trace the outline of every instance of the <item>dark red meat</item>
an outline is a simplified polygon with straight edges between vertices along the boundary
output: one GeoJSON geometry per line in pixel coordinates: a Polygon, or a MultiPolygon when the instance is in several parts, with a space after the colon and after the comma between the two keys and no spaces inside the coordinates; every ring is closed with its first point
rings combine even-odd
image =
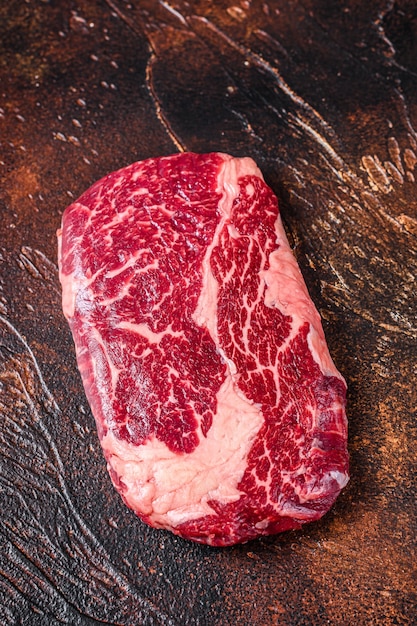
{"type": "Polygon", "coordinates": [[[113,483],[127,504],[146,522],[190,539],[214,545],[227,545],[292,528],[319,518],[328,510],[348,480],[347,427],[345,412],[345,383],[329,356],[320,320],[284,234],[276,199],[251,158],[238,159],[219,153],[200,155],[188,153],[138,162],[103,178],[66,209],[58,236],[60,275],[63,291],[63,309],[73,333],[79,367],[113,483]]]}

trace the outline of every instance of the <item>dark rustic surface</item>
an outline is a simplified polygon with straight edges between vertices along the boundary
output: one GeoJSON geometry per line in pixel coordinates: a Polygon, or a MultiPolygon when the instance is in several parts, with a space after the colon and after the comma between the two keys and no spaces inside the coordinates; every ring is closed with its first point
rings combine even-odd
{"type": "Polygon", "coordinates": [[[0,4],[0,161],[0,624],[37,626],[98,624],[139,625],[352,625],[417,623],[416,504],[416,409],[417,121],[417,8],[414,0],[342,0],[211,1],[153,0],[17,0],[0,4]],[[348,382],[352,480],[330,513],[322,521],[298,531],[228,549],[214,549],[193,544],[145,527],[121,502],[110,483],[76,367],[70,334],[60,309],[55,233],[64,207],[103,174],[139,159],[180,151],[220,150],[254,157],[279,197],[286,228],[313,298],[321,312],[332,356],[348,382]]]}

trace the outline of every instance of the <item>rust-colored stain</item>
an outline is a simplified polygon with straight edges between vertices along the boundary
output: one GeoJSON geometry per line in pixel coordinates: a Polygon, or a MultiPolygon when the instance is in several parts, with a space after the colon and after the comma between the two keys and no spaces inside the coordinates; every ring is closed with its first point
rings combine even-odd
{"type": "Polygon", "coordinates": [[[417,13],[413,2],[308,0],[252,2],[225,0],[221,2],[112,0],[45,2],[31,0],[0,7],[0,550],[0,622],[6,626],[32,624],[202,625],[412,625],[417,623],[416,496],[417,212],[417,13]],[[302,530],[222,550],[195,545],[144,526],[118,499],[110,483],[76,366],[71,338],[61,311],[55,234],[64,208],[100,176],[136,160],[182,151],[218,151],[253,157],[278,196],[286,229],[314,301],[321,312],[332,357],[348,382],[349,443],[352,479],[328,515],[302,530]]]}
{"type": "Polygon", "coordinates": [[[33,198],[40,192],[42,188],[40,184],[37,171],[32,169],[29,165],[21,165],[21,166],[11,170],[5,181],[5,190],[9,196],[8,201],[10,206],[19,207],[19,213],[23,211],[33,209],[36,205],[33,198]]]}

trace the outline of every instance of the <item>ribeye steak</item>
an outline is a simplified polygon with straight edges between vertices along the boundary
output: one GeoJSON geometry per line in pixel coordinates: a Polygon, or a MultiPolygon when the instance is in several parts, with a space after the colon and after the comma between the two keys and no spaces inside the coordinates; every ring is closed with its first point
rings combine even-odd
{"type": "Polygon", "coordinates": [[[78,365],[113,483],[127,505],[148,524],[203,543],[224,546],[283,531],[320,518],[329,509],[348,480],[347,425],[345,410],[346,385],[329,355],[318,312],[313,305],[283,229],[276,198],[252,159],[217,153],[204,154],[184,153],[140,161],[104,177],[65,210],[58,235],[60,278],[63,290],[63,309],[74,338],[78,365]]]}

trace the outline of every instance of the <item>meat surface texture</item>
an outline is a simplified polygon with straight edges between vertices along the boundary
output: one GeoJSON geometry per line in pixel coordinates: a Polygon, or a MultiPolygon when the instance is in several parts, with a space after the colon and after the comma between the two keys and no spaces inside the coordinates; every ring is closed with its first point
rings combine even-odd
{"type": "Polygon", "coordinates": [[[60,277],[63,293],[63,310],[73,334],[78,365],[112,481],[127,505],[148,525],[169,530],[185,538],[222,547],[298,527],[321,517],[331,506],[348,480],[347,424],[345,412],[346,385],[330,357],[318,313],[309,296],[300,271],[284,233],[276,199],[253,160],[219,153],[203,154],[186,153],[137,162],[98,181],[65,211],[58,235],[60,277]]]}

